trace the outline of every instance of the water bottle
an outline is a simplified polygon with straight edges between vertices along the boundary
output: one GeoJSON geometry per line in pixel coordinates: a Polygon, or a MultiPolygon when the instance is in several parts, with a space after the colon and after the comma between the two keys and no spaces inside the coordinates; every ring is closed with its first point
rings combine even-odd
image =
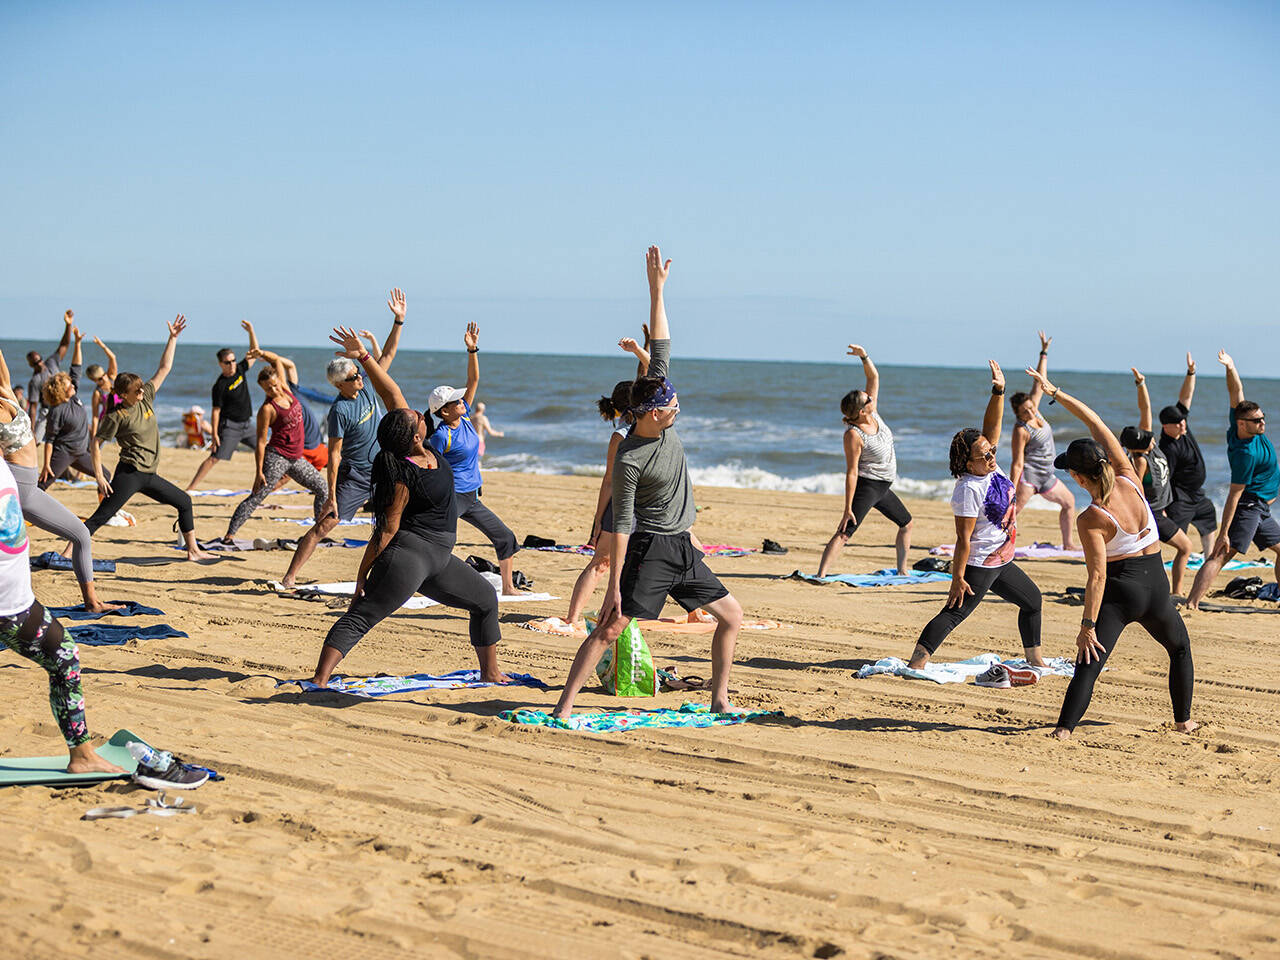
{"type": "Polygon", "coordinates": [[[127,750],[141,766],[145,766],[158,773],[163,773],[169,769],[173,762],[173,756],[168,751],[157,751],[144,743],[130,740],[126,745],[127,750]]]}

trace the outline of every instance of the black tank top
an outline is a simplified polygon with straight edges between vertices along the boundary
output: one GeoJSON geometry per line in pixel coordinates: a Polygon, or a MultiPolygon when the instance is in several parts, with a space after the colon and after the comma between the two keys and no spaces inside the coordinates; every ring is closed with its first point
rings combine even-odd
{"type": "Polygon", "coordinates": [[[438,466],[434,469],[423,468],[411,463],[409,465],[414,472],[413,482],[409,487],[409,500],[401,516],[400,529],[451,550],[455,544],[458,512],[455,496],[453,473],[448,461],[437,453],[435,457],[438,466]]]}

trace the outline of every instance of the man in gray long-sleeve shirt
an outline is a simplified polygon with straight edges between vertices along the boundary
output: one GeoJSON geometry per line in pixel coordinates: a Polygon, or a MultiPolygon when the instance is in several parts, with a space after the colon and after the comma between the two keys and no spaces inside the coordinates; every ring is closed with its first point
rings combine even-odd
{"type": "Polygon", "coordinates": [[[657,618],[668,595],[688,611],[703,607],[719,621],[712,640],[712,712],[729,712],[728,679],[742,614],[741,606],[707,567],[700,551],[694,548],[689,532],[696,514],[683,445],[672,427],[679,412],[678,396],[669,378],[670,333],[662,294],[670,266],[655,246],[648,249],[647,268],[650,292],[651,359],[648,374],[633,384],[631,410],[635,418],[634,430],[618,445],[613,468],[614,535],[610,582],[597,627],[580,646],[553,715],[568,718],[574,700],[605,651],[611,647],[632,618],[657,618]],[[635,533],[626,534],[634,520],[635,533]]]}

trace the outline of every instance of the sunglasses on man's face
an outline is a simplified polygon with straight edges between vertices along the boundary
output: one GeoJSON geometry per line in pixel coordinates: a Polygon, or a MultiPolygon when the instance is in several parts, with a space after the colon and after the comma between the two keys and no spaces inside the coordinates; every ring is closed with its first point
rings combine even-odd
{"type": "Polygon", "coordinates": [[[1265,422],[1266,419],[1265,416],[1257,416],[1259,417],[1245,418],[1239,418],[1241,421],[1251,423],[1260,423],[1265,422]]]}
{"type": "Polygon", "coordinates": [[[361,378],[362,375],[358,372],[344,379],[342,382],[347,383],[353,383],[361,378]]]}

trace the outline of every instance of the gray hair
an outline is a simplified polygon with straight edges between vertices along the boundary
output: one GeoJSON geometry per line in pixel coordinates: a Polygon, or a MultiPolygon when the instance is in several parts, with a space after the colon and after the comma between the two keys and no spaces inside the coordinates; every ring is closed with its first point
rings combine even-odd
{"type": "Polygon", "coordinates": [[[336,387],[342,382],[348,379],[357,368],[353,360],[345,357],[340,357],[329,361],[326,371],[326,376],[331,385],[336,387]]]}

